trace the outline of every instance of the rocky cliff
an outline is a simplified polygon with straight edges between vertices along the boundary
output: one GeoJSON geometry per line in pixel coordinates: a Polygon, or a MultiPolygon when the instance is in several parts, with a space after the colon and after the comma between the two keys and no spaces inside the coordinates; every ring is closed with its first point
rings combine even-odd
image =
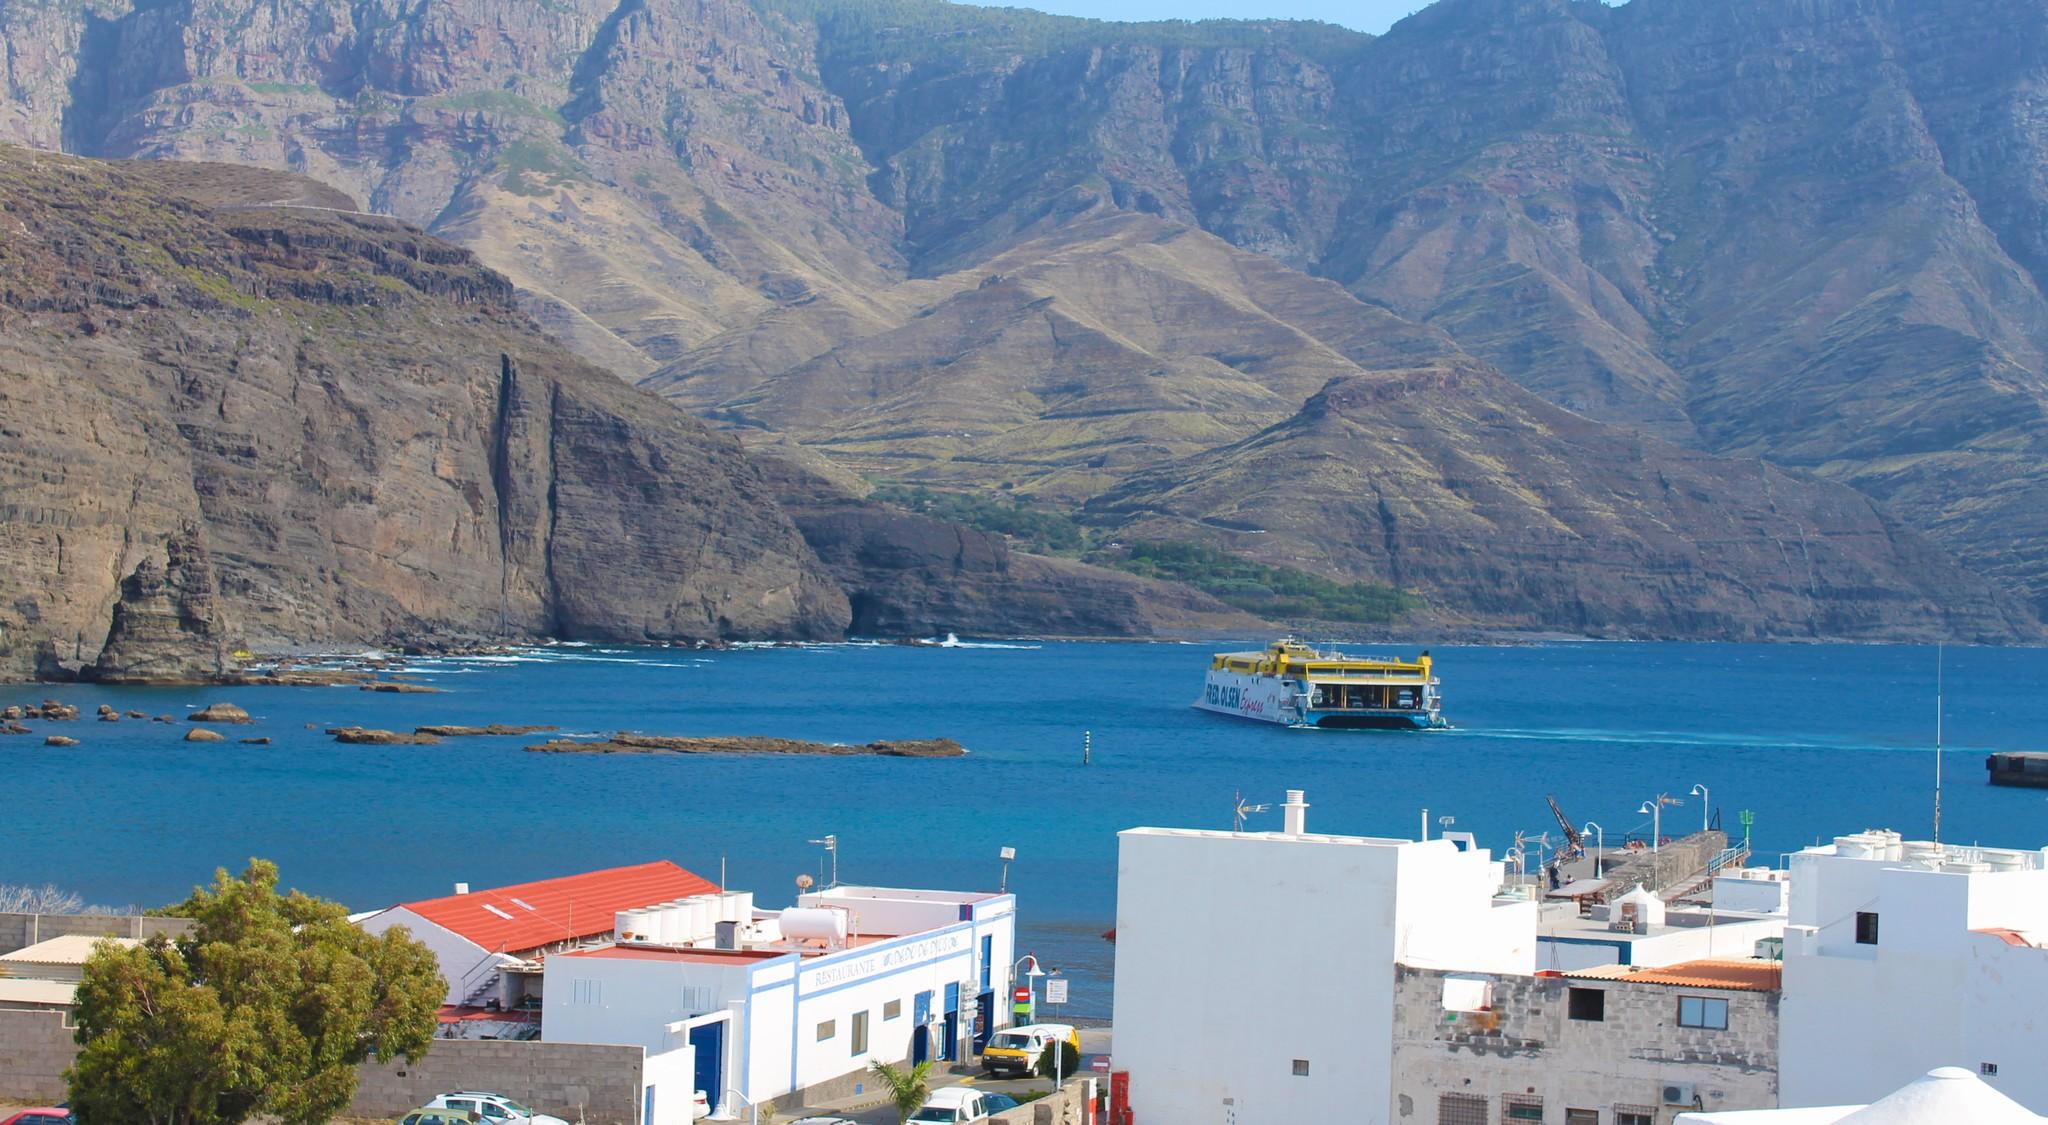
{"type": "Polygon", "coordinates": [[[0,672],[22,675],[50,656],[95,666],[103,678],[205,671],[225,643],[369,641],[435,630],[636,640],[839,635],[849,619],[846,601],[734,442],[561,350],[515,308],[512,286],[461,250],[391,220],[313,206],[250,205],[245,199],[296,199],[307,189],[293,178],[245,169],[149,164],[109,165],[0,145],[0,427],[11,439],[1,446],[0,672]]]}
{"type": "MultiPolygon", "coordinates": [[[[265,4],[0,1],[0,136],[92,155],[229,160],[305,172],[468,247],[514,282],[523,307],[575,350],[731,424],[782,428],[864,472],[972,488],[1008,483],[1068,504],[1282,424],[1325,380],[1476,359],[1571,412],[1695,450],[1756,459],[1852,486],[1974,573],[2048,610],[2048,156],[2036,122],[2048,75],[2048,10],[2033,0],[1631,0],[1442,0],[1377,38],[1283,22],[1121,25],[922,0],[427,0],[297,0],[265,4]]],[[[1499,483],[1526,486],[1538,466],[1499,460],[1499,483]]]]}

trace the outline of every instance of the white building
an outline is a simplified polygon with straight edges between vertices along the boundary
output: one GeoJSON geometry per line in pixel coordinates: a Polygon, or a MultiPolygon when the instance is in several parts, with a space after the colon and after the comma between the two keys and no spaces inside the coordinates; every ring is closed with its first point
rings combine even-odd
{"type": "Polygon", "coordinates": [[[735,1110],[797,1091],[804,1101],[848,1095],[866,1085],[868,1063],[963,1059],[992,1027],[1004,1026],[1013,959],[1015,899],[1008,895],[839,886],[800,897],[795,909],[751,912],[745,922],[677,931],[627,919],[617,924],[621,942],[558,952],[545,958],[542,1038],[547,1041],[640,1044],[652,1054],[692,1048],[697,1082],[712,1102],[735,1110]]]}
{"type": "Polygon", "coordinates": [[[1497,897],[1505,867],[1483,850],[1462,850],[1449,840],[1415,841],[1308,834],[1300,791],[1289,791],[1283,831],[1250,833],[1142,828],[1120,833],[1115,990],[1115,1066],[1129,1074],[1130,1103],[1139,1122],[1281,1125],[1310,1121],[1388,1122],[1391,1114],[1395,966],[1528,975],[1535,967],[1536,905],[1497,897]]]}
{"type": "Polygon", "coordinates": [[[717,886],[671,862],[660,861],[482,890],[457,883],[454,895],[399,904],[357,919],[360,927],[374,935],[402,925],[435,953],[448,986],[446,1005],[508,1010],[539,1007],[540,960],[548,953],[612,938],[617,915],[680,900],[721,894],[717,886]]]}
{"type": "Polygon", "coordinates": [[[2040,1012],[2048,984],[2048,874],[2042,853],[1902,841],[1897,833],[1873,830],[1802,851],[1792,856],[1789,922],[1785,939],[1780,1076],[1782,1104],[1794,1106],[1858,1105],[1871,1102],[1932,1067],[1960,1064],[2035,1113],[2048,1110],[2048,1070],[2039,1063],[2048,1050],[2048,1026],[2040,1012]]]}
{"type": "Polygon", "coordinates": [[[1569,972],[1607,965],[1661,967],[1693,961],[1751,957],[1765,950],[1775,953],[1786,925],[1784,873],[1765,869],[1743,869],[1713,878],[1713,904],[1670,905],[1641,887],[1631,888],[1605,904],[1545,901],[1539,924],[1537,968],[1569,972]]]}

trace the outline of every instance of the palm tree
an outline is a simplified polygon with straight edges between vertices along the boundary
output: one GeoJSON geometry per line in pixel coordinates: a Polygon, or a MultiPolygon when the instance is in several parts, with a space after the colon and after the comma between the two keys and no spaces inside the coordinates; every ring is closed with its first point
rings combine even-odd
{"type": "Polygon", "coordinates": [[[873,1061],[870,1070],[886,1088],[889,1100],[899,1113],[899,1125],[903,1125],[916,1110],[922,1106],[930,1094],[928,1076],[933,1064],[929,1059],[905,1070],[885,1062],[873,1061]]]}

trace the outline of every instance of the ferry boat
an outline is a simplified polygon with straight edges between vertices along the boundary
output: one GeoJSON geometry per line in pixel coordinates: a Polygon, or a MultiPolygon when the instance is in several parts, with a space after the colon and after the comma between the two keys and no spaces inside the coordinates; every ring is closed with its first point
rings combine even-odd
{"type": "Polygon", "coordinates": [[[1442,729],[1449,725],[1440,714],[1441,694],[1427,650],[1414,660],[1324,652],[1287,637],[1258,652],[1218,653],[1212,659],[1201,696],[1193,705],[1200,709],[1295,727],[1367,729],[1442,729]]]}

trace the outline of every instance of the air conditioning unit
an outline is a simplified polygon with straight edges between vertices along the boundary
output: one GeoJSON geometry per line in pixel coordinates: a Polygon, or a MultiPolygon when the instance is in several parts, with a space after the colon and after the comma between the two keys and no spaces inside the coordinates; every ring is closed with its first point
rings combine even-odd
{"type": "Polygon", "coordinates": [[[1662,1086],[1664,1104],[1671,1105],[1694,1106],[1697,1100],[1695,1083],[1667,1083],[1662,1086]]]}

